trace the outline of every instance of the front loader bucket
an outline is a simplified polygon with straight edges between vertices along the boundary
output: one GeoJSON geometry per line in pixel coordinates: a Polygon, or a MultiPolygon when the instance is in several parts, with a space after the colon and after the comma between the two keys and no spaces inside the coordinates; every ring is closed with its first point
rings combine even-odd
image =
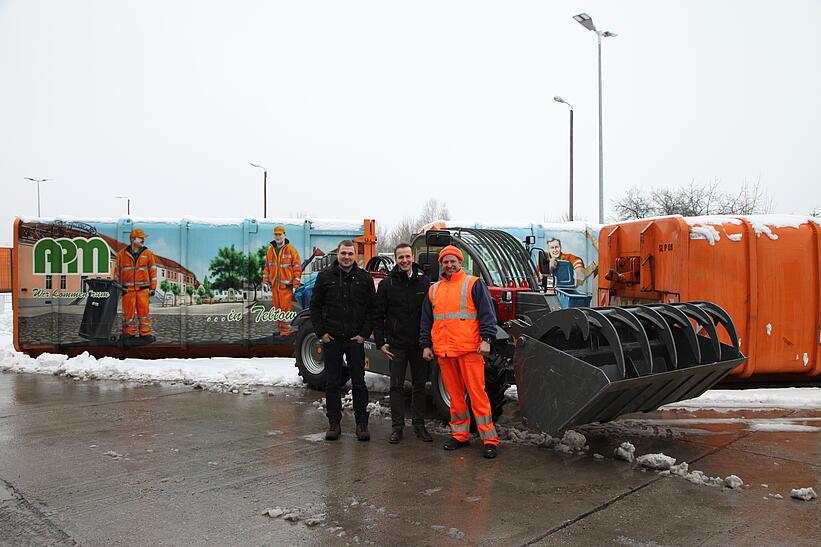
{"type": "Polygon", "coordinates": [[[581,308],[560,310],[538,317],[535,321],[519,320],[512,323],[509,332],[516,345],[513,362],[520,408],[530,426],[552,434],[580,424],[609,421],[621,415],[640,411],[648,412],[666,404],[699,396],[747,359],[740,353],[737,335],[729,316],[719,306],[706,302],[698,302],[615,308],[581,308]],[[717,326],[723,329],[730,344],[721,342],[717,326]]]}

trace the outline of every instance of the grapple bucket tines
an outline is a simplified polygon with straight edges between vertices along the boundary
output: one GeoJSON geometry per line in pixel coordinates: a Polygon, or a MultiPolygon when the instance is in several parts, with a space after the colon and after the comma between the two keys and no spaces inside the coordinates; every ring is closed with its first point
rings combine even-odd
{"type": "Polygon", "coordinates": [[[513,361],[521,411],[531,426],[553,433],[578,424],[607,421],[627,413],[653,410],[665,404],[699,396],[747,359],[740,352],[737,334],[729,316],[717,305],[706,302],[669,304],[652,304],[645,306],[566,309],[543,315],[534,321],[516,321],[511,325],[510,333],[516,345],[513,361]],[[724,332],[723,342],[717,326],[724,332]]]}

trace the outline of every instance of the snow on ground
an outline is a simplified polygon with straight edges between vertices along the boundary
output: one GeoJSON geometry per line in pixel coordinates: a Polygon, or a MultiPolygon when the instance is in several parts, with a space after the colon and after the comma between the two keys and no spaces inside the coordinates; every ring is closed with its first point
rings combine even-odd
{"type": "MultiPolygon", "coordinates": [[[[86,352],[73,358],[58,354],[44,353],[35,359],[23,353],[15,351],[11,343],[12,314],[10,310],[0,315],[0,370],[13,372],[64,375],[83,378],[146,382],[161,381],[224,385],[252,385],[290,387],[304,387],[303,383],[297,372],[294,358],[207,358],[185,359],[119,359],[110,357],[96,358],[86,352]]],[[[366,383],[372,392],[389,392],[389,378],[366,372],[366,383]]]]}
{"type": "Polygon", "coordinates": [[[672,403],[661,408],[663,409],[674,409],[678,408],[693,409],[733,410],[748,409],[821,409],[821,388],[806,387],[798,388],[793,387],[789,388],[773,388],[726,390],[717,389],[708,391],[698,398],[672,403]]]}
{"type": "MultiPolygon", "coordinates": [[[[821,410],[821,388],[813,387],[804,387],[798,388],[765,388],[726,390],[720,389],[709,390],[700,397],[669,404],[661,407],[662,410],[679,409],[704,409],[729,411],[751,409],[800,409],[821,410]]],[[[512,399],[518,400],[518,396],[516,386],[511,386],[504,394],[512,399]]]]}

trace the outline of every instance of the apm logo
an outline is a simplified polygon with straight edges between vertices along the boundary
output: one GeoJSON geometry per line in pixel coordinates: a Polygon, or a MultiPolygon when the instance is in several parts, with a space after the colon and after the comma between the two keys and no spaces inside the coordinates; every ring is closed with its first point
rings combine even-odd
{"type": "Polygon", "coordinates": [[[107,243],[101,238],[97,237],[87,238],[78,237],[73,239],[65,238],[54,239],[46,238],[37,241],[34,247],[33,273],[42,275],[61,274],[108,274],[110,270],[110,260],[111,250],[107,243]]]}

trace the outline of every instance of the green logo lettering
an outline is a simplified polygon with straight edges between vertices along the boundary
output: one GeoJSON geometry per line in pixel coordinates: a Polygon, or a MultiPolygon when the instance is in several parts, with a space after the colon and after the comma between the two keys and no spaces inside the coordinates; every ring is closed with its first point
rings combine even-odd
{"type": "Polygon", "coordinates": [[[102,274],[109,274],[111,250],[107,243],[100,237],[87,238],[78,237],[73,239],[65,238],[56,239],[45,238],[36,242],[34,246],[33,273],[37,275],[64,274],[75,274],[79,273],[87,275],[102,274]]]}

